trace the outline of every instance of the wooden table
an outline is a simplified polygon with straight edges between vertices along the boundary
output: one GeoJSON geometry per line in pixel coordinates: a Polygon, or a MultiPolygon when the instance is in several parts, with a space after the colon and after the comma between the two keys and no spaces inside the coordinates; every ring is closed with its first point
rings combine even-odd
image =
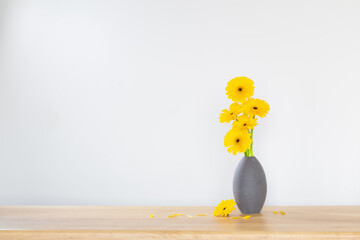
{"type": "Polygon", "coordinates": [[[237,210],[227,218],[212,216],[213,207],[84,207],[71,207],[17,206],[7,207],[0,207],[0,240],[15,239],[28,239],[37,240],[42,239],[59,240],[74,239],[78,240],[87,239],[107,240],[112,239],[200,239],[244,239],[248,240],[255,239],[360,239],[360,206],[348,207],[265,207],[262,213],[247,219],[230,219],[241,214],[237,210]],[[185,215],[168,218],[173,212],[185,215]],[[287,215],[275,214],[272,211],[282,211],[287,215]],[[206,214],[206,216],[195,216],[198,214],[206,214]],[[150,218],[150,214],[154,214],[154,218],[150,218]],[[186,217],[190,215],[195,217],[186,217]]]}

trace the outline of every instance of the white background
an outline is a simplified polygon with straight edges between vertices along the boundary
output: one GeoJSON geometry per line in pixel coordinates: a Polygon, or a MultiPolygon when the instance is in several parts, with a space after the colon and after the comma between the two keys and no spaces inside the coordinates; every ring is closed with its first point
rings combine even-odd
{"type": "Polygon", "coordinates": [[[235,168],[242,156],[232,157],[223,146],[223,138],[230,126],[219,122],[219,113],[231,103],[224,94],[227,81],[236,76],[247,76],[255,81],[255,97],[267,100],[271,107],[268,117],[260,120],[255,132],[254,153],[261,162],[267,175],[268,187],[267,205],[349,205],[360,204],[360,106],[360,1],[313,1],[167,1],[6,1],[0,1],[0,204],[145,205],[216,205],[220,200],[232,198],[232,179],[235,168]]]}

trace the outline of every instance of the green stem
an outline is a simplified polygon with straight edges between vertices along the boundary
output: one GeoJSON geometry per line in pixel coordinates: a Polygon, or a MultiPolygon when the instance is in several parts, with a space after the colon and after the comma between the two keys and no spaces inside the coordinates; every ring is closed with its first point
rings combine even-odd
{"type": "MultiPolygon", "coordinates": [[[[253,141],[252,142],[250,146],[250,154],[249,154],[252,158],[253,156],[253,141]]],[[[253,134],[253,130],[252,128],[250,132],[251,134],[251,139],[253,140],[253,134]]]]}
{"type": "MultiPolygon", "coordinates": [[[[253,144],[252,142],[250,146],[244,153],[244,155],[247,157],[252,157],[253,155],[253,144]]],[[[251,129],[250,133],[248,129],[248,131],[250,134],[251,140],[253,137],[253,129],[251,129]]]]}

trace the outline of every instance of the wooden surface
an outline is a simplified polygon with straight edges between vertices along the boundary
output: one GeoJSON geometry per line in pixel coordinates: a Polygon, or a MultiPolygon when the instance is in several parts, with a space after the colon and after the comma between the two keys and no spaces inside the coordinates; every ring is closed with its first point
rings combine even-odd
{"type": "MultiPolygon", "coordinates": [[[[212,215],[213,207],[22,207],[0,207],[0,240],[15,239],[55,239],[59,240],[74,239],[194,239],[281,239],[360,239],[360,206],[348,207],[265,207],[261,215],[253,215],[249,220],[214,217],[212,215]],[[273,214],[273,211],[284,211],[287,215],[273,214]],[[185,215],[169,218],[174,212],[185,215]],[[198,214],[208,214],[205,216],[196,216],[198,214]],[[154,214],[154,218],[149,218],[150,214],[154,214]],[[190,219],[187,215],[195,216],[190,219]]],[[[241,215],[237,209],[231,216],[232,217],[241,215]]]]}

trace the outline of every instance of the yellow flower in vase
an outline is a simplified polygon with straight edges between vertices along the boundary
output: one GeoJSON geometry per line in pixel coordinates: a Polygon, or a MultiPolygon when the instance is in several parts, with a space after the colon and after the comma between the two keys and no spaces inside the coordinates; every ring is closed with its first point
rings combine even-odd
{"type": "Polygon", "coordinates": [[[257,124],[257,120],[256,118],[252,118],[246,115],[240,115],[233,123],[233,129],[244,130],[250,129],[254,129],[254,128],[257,124]]]}
{"type": "Polygon", "coordinates": [[[229,99],[233,100],[233,101],[242,103],[243,102],[247,99],[253,96],[254,92],[254,82],[250,79],[246,77],[236,77],[234,78],[228,82],[227,86],[225,89],[229,99]]]}
{"type": "Polygon", "coordinates": [[[235,155],[238,153],[244,152],[249,148],[252,141],[251,136],[247,130],[243,130],[231,129],[226,135],[224,140],[224,144],[228,149],[226,150],[230,153],[234,153],[232,154],[235,155]]]}
{"type": "MultiPolygon", "coordinates": [[[[232,121],[232,129],[226,133],[224,140],[224,145],[229,153],[236,155],[239,153],[244,153],[244,157],[240,162],[235,173],[233,189],[235,198],[239,205],[245,212],[260,213],[263,206],[266,194],[266,181],[265,174],[260,163],[254,156],[253,140],[254,134],[254,129],[257,124],[258,117],[264,118],[268,113],[270,108],[268,103],[263,100],[253,98],[254,90],[254,83],[251,79],[244,77],[236,77],[228,82],[226,89],[227,96],[237,104],[238,102],[240,111],[235,119],[230,110],[224,110],[220,117],[220,122],[228,122],[232,121]],[[247,186],[260,194],[244,194],[240,186],[247,186]],[[251,171],[256,172],[256,176],[249,178],[242,174],[251,171]],[[243,164],[246,162],[253,162],[257,164],[243,164]],[[256,183],[255,186],[252,182],[256,183]]],[[[235,204],[234,200],[231,204],[227,205],[227,200],[220,203],[215,209],[214,216],[226,216],[232,211],[235,204]]],[[[239,216],[231,218],[238,219],[238,218],[247,219],[252,216],[248,215],[243,217],[239,216]]]]}
{"type": "Polygon", "coordinates": [[[232,103],[229,107],[229,110],[225,109],[221,111],[223,112],[221,113],[219,118],[221,123],[227,122],[225,123],[227,123],[231,121],[236,119],[238,115],[242,112],[242,106],[240,104],[236,103],[232,103]]]}
{"type": "Polygon", "coordinates": [[[232,213],[233,209],[234,211],[235,209],[236,202],[232,199],[228,200],[222,200],[215,209],[213,213],[214,216],[222,217],[226,217],[228,214],[232,213]]]}
{"type": "Polygon", "coordinates": [[[251,117],[258,116],[262,118],[262,117],[266,117],[266,115],[270,109],[270,108],[269,104],[265,101],[260,99],[255,99],[251,98],[243,104],[244,112],[247,115],[251,117]]]}

